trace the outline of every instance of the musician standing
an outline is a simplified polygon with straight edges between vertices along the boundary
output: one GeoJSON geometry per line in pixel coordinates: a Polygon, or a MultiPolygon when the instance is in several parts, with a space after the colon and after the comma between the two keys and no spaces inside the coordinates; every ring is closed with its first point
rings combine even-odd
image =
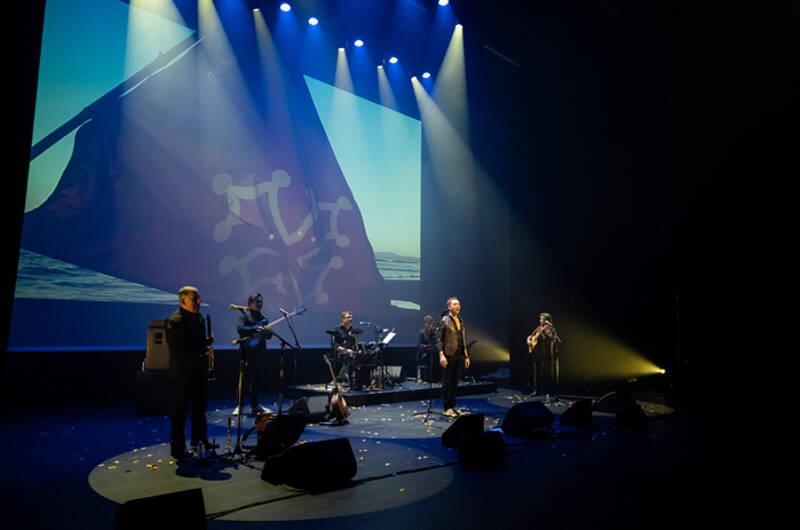
{"type": "Polygon", "coordinates": [[[539,316],[539,325],[526,339],[531,357],[531,366],[529,380],[533,395],[545,395],[546,401],[549,401],[550,394],[556,394],[559,373],[558,358],[559,345],[561,341],[553,324],[553,318],[551,314],[544,312],[539,316]]]}
{"type": "Polygon", "coordinates": [[[333,329],[333,333],[331,336],[331,344],[333,351],[342,362],[342,368],[339,375],[341,378],[342,372],[346,373],[350,390],[361,390],[361,383],[357,379],[355,372],[355,356],[357,348],[357,338],[352,327],[353,317],[352,312],[348,311],[341,312],[342,321],[341,325],[333,329]]]}
{"type": "MultiPolygon", "coordinates": [[[[252,415],[270,411],[259,404],[259,397],[258,380],[259,366],[263,365],[267,353],[266,340],[272,337],[272,332],[266,328],[268,321],[261,312],[263,305],[263,297],[259,293],[248,296],[248,308],[243,310],[237,325],[237,331],[240,339],[247,339],[242,342],[242,352],[246,363],[243,386],[243,391],[249,395],[251,407],[250,411],[252,415]]],[[[238,402],[233,414],[238,416],[239,412],[238,402]]]]}
{"type": "Polygon", "coordinates": [[[423,320],[423,328],[418,332],[417,349],[417,382],[427,381],[432,376],[428,373],[429,367],[430,355],[434,352],[437,345],[437,339],[433,325],[433,319],[431,315],[426,315],[423,320]]]}
{"type": "Polygon", "coordinates": [[[207,337],[205,322],[199,311],[201,301],[198,289],[189,285],[181,288],[178,294],[180,307],[165,321],[165,336],[170,354],[168,377],[171,397],[170,412],[171,427],[170,442],[171,455],[178,460],[191,456],[185,447],[185,422],[191,410],[191,443],[195,448],[202,442],[208,447],[206,411],[208,400],[208,382],[209,352],[213,342],[213,336],[207,337]]]}
{"type": "Polygon", "coordinates": [[[440,364],[443,368],[442,393],[443,404],[446,416],[455,417],[463,413],[455,408],[458,382],[464,368],[469,368],[470,362],[469,356],[466,348],[465,329],[460,317],[460,301],[454,297],[447,299],[448,312],[443,317],[439,327],[438,347],[440,364]]]}

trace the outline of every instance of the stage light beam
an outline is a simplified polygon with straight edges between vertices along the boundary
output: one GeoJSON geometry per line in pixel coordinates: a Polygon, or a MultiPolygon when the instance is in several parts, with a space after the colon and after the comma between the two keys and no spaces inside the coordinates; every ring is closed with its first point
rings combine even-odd
{"type": "Polygon", "coordinates": [[[461,137],[468,141],[469,137],[469,121],[464,47],[463,36],[463,28],[462,24],[457,24],[454,29],[447,49],[437,76],[433,91],[433,98],[461,137]]]}
{"type": "Polygon", "coordinates": [[[384,106],[392,109],[397,110],[397,103],[387,76],[385,70],[382,65],[377,65],[377,71],[379,90],[380,103],[384,106]]]}
{"type": "Polygon", "coordinates": [[[343,90],[350,92],[354,92],[352,80],[350,73],[347,57],[344,48],[339,48],[338,51],[334,86],[343,90]]]}

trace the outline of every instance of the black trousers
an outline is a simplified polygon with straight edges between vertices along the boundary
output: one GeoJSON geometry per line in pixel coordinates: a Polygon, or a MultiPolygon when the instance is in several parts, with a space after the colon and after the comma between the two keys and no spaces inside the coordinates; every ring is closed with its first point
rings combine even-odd
{"type": "Polygon", "coordinates": [[[251,409],[256,409],[259,404],[258,368],[261,361],[260,357],[266,353],[253,351],[246,354],[246,364],[244,373],[243,392],[243,403],[244,401],[244,396],[249,396],[250,400],[251,409]]]}
{"type": "Polygon", "coordinates": [[[556,394],[555,381],[555,368],[552,354],[544,352],[535,352],[531,357],[530,385],[535,392],[540,395],[547,394],[556,394]]]}
{"type": "Polygon", "coordinates": [[[171,429],[170,442],[172,452],[182,452],[185,447],[185,426],[188,415],[191,411],[191,444],[196,445],[201,441],[205,443],[207,439],[207,427],[206,412],[208,401],[207,360],[203,357],[170,380],[171,405],[170,410],[171,429]]]}
{"type": "Polygon", "coordinates": [[[447,360],[447,366],[443,369],[442,382],[442,398],[445,411],[456,406],[456,400],[457,386],[464,368],[465,358],[464,354],[451,356],[445,356],[447,360]]]}

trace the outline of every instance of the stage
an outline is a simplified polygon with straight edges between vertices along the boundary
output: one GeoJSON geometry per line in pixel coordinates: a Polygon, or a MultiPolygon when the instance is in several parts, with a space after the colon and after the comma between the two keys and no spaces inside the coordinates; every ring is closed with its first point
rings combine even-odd
{"type": "MultiPolygon", "coordinates": [[[[429,395],[433,398],[441,398],[441,383],[437,382],[430,385],[426,383],[419,383],[410,378],[403,381],[399,381],[392,386],[386,385],[384,389],[366,387],[360,391],[350,391],[344,388],[343,393],[348,404],[354,406],[377,405],[387,403],[394,403],[429,399],[429,395]]],[[[286,395],[291,398],[297,398],[307,396],[329,395],[333,388],[331,384],[308,384],[304,385],[289,385],[286,389],[286,395]]],[[[492,381],[461,381],[458,388],[458,396],[464,396],[496,392],[497,383],[492,381]]]]}
{"type": "MultiPolygon", "coordinates": [[[[441,400],[433,400],[435,413],[426,418],[427,400],[352,407],[347,425],[309,424],[299,439],[300,443],[347,437],[357,462],[357,473],[347,487],[319,494],[270,484],[260,479],[263,461],[215,462],[209,468],[178,464],[168,455],[169,420],[165,417],[136,417],[127,405],[16,416],[7,422],[6,449],[8,456],[3,482],[4,517],[12,528],[111,528],[118,505],[129,500],[201,487],[209,528],[247,527],[257,520],[260,527],[279,527],[290,521],[301,527],[373,527],[396,528],[446,526],[454,523],[462,526],[529,527],[532,521],[571,525],[592,521],[603,526],[621,515],[606,509],[622,500],[631,507],[630,516],[660,506],[677,470],[688,464],[686,459],[691,443],[686,417],[661,404],[640,402],[649,419],[643,431],[614,427],[614,415],[594,412],[589,430],[559,425],[558,415],[568,409],[576,397],[546,405],[556,416],[552,428],[527,439],[504,436],[508,458],[507,466],[478,471],[465,468],[459,463],[457,451],[442,446],[441,435],[454,421],[441,415],[441,400]],[[643,491],[635,486],[644,472],[658,478],[643,491]],[[37,458],[14,459],[13,454],[36,454],[37,458]],[[569,509],[578,501],[591,511],[569,509]]],[[[467,413],[484,413],[484,429],[496,429],[513,404],[540,399],[506,387],[496,392],[458,397],[458,406],[467,413]]],[[[227,418],[231,416],[233,403],[215,402],[208,408],[209,434],[225,450],[227,418]]],[[[250,428],[254,418],[245,416],[244,427],[250,428]]]]}

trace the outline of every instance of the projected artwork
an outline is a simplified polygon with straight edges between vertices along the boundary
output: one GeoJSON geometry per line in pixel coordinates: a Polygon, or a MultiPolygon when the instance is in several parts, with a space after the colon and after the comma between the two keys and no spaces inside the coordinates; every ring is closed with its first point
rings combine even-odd
{"type": "Polygon", "coordinates": [[[419,308],[420,238],[421,122],[286,66],[278,75],[250,75],[264,58],[233,53],[224,37],[196,34],[192,29],[122,2],[52,0],[47,2],[33,143],[10,347],[136,345],[138,335],[124,331],[130,322],[119,322],[119,328],[79,337],[66,325],[60,337],[32,335],[36,315],[46,300],[56,301],[77,320],[93,322],[111,307],[122,316],[165,318],[180,286],[191,283],[200,289],[207,312],[224,318],[228,303],[242,304],[250,293],[262,292],[266,308],[308,306],[311,317],[301,328],[309,342],[323,342],[316,336],[343,308],[390,323],[419,308]],[[50,145],[44,139],[86,107],[87,111],[76,127],[50,145]],[[161,53],[168,54],[169,64],[151,63],[161,53]],[[104,24],[90,23],[98,16],[104,24]]]}

